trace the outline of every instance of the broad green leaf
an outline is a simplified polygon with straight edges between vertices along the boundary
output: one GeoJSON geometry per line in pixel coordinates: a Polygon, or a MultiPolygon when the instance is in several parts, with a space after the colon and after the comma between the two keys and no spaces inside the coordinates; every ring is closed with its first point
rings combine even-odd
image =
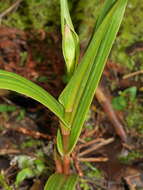
{"type": "Polygon", "coordinates": [[[51,175],[46,184],[44,188],[44,190],[75,190],[76,182],[77,184],[78,177],[77,175],[73,175],[67,176],[63,174],[54,174],[52,175],[51,175]]]}
{"type": "MultiPolygon", "coordinates": [[[[62,93],[59,99],[60,103],[65,107],[65,111],[71,115],[70,125],[72,126],[69,145],[69,149],[68,154],[72,151],[78,139],[88,111],[93,98],[102,73],[109,54],[117,33],[122,20],[125,9],[128,0],[117,0],[112,7],[109,12],[104,19],[93,36],[93,38],[90,43],[88,48],[81,62],[67,86],[62,93]]],[[[60,132],[58,134],[58,149],[61,154],[63,152],[62,147],[62,140],[60,132]]]]}
{"type": "Polygon", "coordinates": [[[62,105],[52,96],[46,91],[39,86],[28,80],[16,74],[9,72],[1,70],[0,71],[0,89],[5,89],[10,90],[23,94],[32,98],[36,100],[48,108],[59,117],[60,120],[67,126],[67,125],[63,118],[64,113],[64,109],[62,105]]]}
{"type": "Polygon", "coordinates": [[[74,71],[76,67],[79,55],[79,40],[78,36],[75,31],[72,22],[69,11],[68,4],[67,0],[60,0],[61,8],[61,20],[62,38],[62,45],[63,53],[66,64],[67,71],[70,76],[71,76],[74,71]]]}

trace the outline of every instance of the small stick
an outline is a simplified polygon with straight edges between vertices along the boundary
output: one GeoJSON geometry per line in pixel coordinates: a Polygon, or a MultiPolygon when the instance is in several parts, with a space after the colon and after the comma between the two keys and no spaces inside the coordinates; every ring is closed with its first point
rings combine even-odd
{"type": "Polygon", "coordinates": [[[127,135],[122,124],[120,122],[113,108],[112,107],[111,101],[110,101],[108,97],[105,96],[104,89],[102,87],[98,87],[96,91],[96,95],[95,93],[97,99],[103,108],[107,115],[113,125],[116,132],[119,136],[123,142],[127,142],[127,135]]]}
{"type": "Polygon", "coordinates": [[[0,20],[8,14],[20,4],[23,0],[17,0],[14,4],[4,11],[4,12],[0,14],[0,20]]]}
{"type": "Polygon", "coordinates": [[[89,148],[86,150],[80,153],[79,152],[79,157],[83,156],[98,149],[101,148],[101,147],[113,142],[114,140],[114,138],[110,138],[108,139],[103,141],[97,145],[95,144],[93,147],[89,148]]]}
{"type": "Polygon", "coordinates": [[[14,128],[10,126],[12,125],[10,124],[5,124],[4,127],[11,130],[21,133],[25,135],[31,136],[32,137],[36,139],[43,138],[44,139],[51,140],[51,136],[41,133],[37,131],[32,131],[32,130],[21,127],[14,128]]]}
{"type": "Polygon", "coordinates": [[[79,176],[81,177],[84,176],[84,175],[80,167],[79,162],[77,159],[75,162],[74,160],[75,167],[77,171],[79,176]]]}
{"type": "Polygon", "coordinates": [[[104,162],[108,161],[108,158],[104,157],[94,158],[90,157],[92,158],[78,158],[78,161],[83,162],[104,162]]]}
{"type": "Polygon", "coordinates": [[[78,141],[81,143],[85,144],[86,142],[86,141],[80,138],[79,139],[78,141]]]}
{"type": "Polygon", "coordinates": [[[133,77],[140,74],[143,74],[143,70],[139,70],[141,71],[137,71],[123,76],[123,79],[125,79],[133,77]]]}
{"type": "Polygon", "coordinates": [[[18,154],[22,152],[17,149],[0,149],[0,156],[11,154],[18,154]]]}
{"type": "Polygon", "coordinates": [[[73,162],[76,170],[77,170],[77,172],[80,177],[84,176],[84,175],[81,168],[79,164],[79,162],[77,158],[77,156],[75,152],[73,152],[72,155],[73,162]]]}
{"type": "Polygon", "coordinates": [[[123,147],[131,151],[132,150],[135,148],[131,145],[129,145],[125,143],[121,144],[123,145],[123,147]]]}
{"type": "Polygon", "coordinates": [[[83,148],[91,145],[96,143],[104,141],[106,139],[100,138],[99,139],[95,139],[91,141],[84,143],[86,144],[79,145],[79,148],[83,148]]]}
{"type": "Polygon", "coordinates": [[[94,135],[96,132],[97,134],[98,127],[95,128],[95,129],[88,131],[82,135],[82,138],[90,137],[94,135]]]}

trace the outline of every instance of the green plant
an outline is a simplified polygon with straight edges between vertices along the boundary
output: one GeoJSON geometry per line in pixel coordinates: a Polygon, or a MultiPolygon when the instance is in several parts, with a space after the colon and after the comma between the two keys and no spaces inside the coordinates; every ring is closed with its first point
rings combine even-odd
{"type": "Polygon", "coordinates": [[[12,189],[7,183],[6,177],[5,176],[3,172],[0,172],[0,186],[4,188],[6,190],[12,190],[12,189]]]}
{"type": "Polygon", "coordinates": [[[133,103],[135,100],[137,92],[137,88],[135,87],[131,87],[129,88],[128,88],[121,92],[119,92],[119,96],[118,96],[114,98],[113,97],[112,104],[113,108],[116,110],[122,110],[126,109],[129,103],[133,103]]]}
{"type": "Polygon", "coordinates": [[[50,177],[45,186],[45,190],[56,190],[60,189],[71,190],[75,187],[78,176],[76,175],[70,175],[70,155],[76,145],[79,137],[88,111],[93,98],[109,54],[121,23],[127,2],[127,0],[106,0],[104,5],[97,19],[93,35],[85,53],[79,64],[78,65],[79,49],[79,41],[78,36],[75,31],[70,16],[67,0],[60,0],[61,8],[61,24],[63,40],[62,46],[69,80],[67,85],[59,97],[58,101],[46,91],[39,86],[24,78],[16,74],[5,71],[0,71],[0,89],[6,89],[18,92],[28,96],[38,101],[52,111],[59,119],[59,128],[57,136],[57,140],[54,151],[54,157],[56,165],[56,174],[54,174],[50,177]]]}
{"type": "Polygon", "coordinates": [[[43,161],[42,160],[37,158],[38,159],[31,159],[30,157],[26,156],[22,155],[24,156],[18,156],[17,159],[18,165],[21,170],[21,171],[17,173],[19,174],[17,174],[15,183],[16,187],[20,187],[19,186],[24,180],[24,179],[40,176],[42,172],[46,169],[46,167],[43,161]]]}

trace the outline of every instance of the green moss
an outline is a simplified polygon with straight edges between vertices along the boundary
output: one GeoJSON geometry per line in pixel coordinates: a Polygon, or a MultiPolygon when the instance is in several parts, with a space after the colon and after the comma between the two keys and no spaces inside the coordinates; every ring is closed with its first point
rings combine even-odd
{"type": "Polygon", "coordinates": [[[134,151],[130,152],[127,156],[123,156],[119,157],[119,160],[122,162],[120,163],[129,164],[133,161],[140,158],[143,158],[143,153],[142,153],[138,151],[134,151]]]}
{"type": "Polygon", "coordinates": [[[143,117],[142,112],[143,114],[143,108],[141,104],[139,104],[137,100],[136,101],[132,107],[132,108],[127,110],[127,115],[126,119],[127,125],[129,129],[133,129],[142,134],[143,134],[143,117]]]}
{"type": "MultiPolygon", "coordinates": [[[[14,11],[8,15],[2,20],[2,24],[12,27],[13,27],[25,30],[30,29],[45,29],[49,31],[55,26],[59,24],[60,23],[60,19],[59,14],[60,14],[59,7],[59,1],[57,0],[24,0],[20,5],[17,11],[14,11]]],[[[8,0],[4,0],[0,2],[0,12],[2,12],[12,5],[12,1],[8,0]]]]}
{"type": "MultiPolygon", "coordinates": [[[[130,55],[126,53],[126,48],[130,46],[139,41],[143,41],[143,24],[142,20],[143,16],[143,0],[130,0],[128,4],[124,18],[114,46],[110,55],[110,59],[114,61],[122,64],[131,70],[136,70],[139,68],[136,68],[136,63],[140,63],[140,68],[141,70],[143,66],[141,64],[143,61],[143,54],[138,52],[134,54],[130,55]]],[[[75,9],[72,11],[73,15],[73,19],[75,24],[75,27],[77,23],[77,27],[80,38],[82,45],[86,46],[91,36],[94,26],[97,17],[100,10],[101,5],[101,1],[97,0],[88,0],[82,1],[84,0],[79,0],[74,6],[75,9]]]]}
{"type": "Polygon", "coordinates": [[[116,62],[120,63],[127,67],[131,70],[135,70],[135,68],[134,68],[137,61],[142,63],[143,59],[143,55],[142,53],[138,53],[133,55],[129,55],[125,52],[126,48],[130,46],[139,41],[143,41],[143,24],[142,20],[143,16],[143,0],[130,0],[127,7],[125,15],[120,31],[113,48],[112,51],[111,55],[111,59],[116,62]]]}

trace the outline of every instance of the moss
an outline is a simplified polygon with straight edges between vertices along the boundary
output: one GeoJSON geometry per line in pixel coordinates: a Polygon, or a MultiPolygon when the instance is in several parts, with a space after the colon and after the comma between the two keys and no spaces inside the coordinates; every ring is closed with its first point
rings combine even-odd
{"type": "Polygon", "coordinates": [[[143,158],[143,153],[142,153],[138,151],[134,151],[130,152],[127,156],[123,156],[119,157],[119,160],[122,162],[120,163],[129,164],[133,161],[137,159],[143,158]]]}
{"type": "MultiPolygon", "coordinates": [[[[30,29],[45,29],[49,31],[50,31],[57,25],[59,25],[60,21],[59,13],[60,15],[59,6],[59,1],[57,0],[26,0],[22,2],[17,10],[18,11],[14,11],[8,15],[2,20],[2,24],[12,27],[13,27],[25,30],[30,29]]],[[[3,12],[4,10],[12,5],[12,1],[8,0],[4,0],[0,2],[0,12],[3,12]]]]}
{"type": "Polygon", "coordinates": [[[126,48],[134,44],[139,41],[143,41],[143,24],[142,20],[143,14],[143,0],[130,0],[128,4],[124,18],[122,24],[121,28],[113,48],[112,51],[111,55],[111,59],[116,62],[120,63],[127,67],[131,70],[136,70],[136,68],[135,67],[137,62],[138,62],[142,63],[143,59],[143,55],[142,53],[138,53],[133,55],[130,55],[126,53],[126,48]]]}
{"type": "Polygon", "coordinates": [[[140,133],[143,134],[143,118],[142,114],[143,112],[143,108],[141,104],[136,100],[136,101],[132,107],[133,108],[128,109],[127,114],[126,120],[128,128],[131,129],[135,130],[140,133]]]}
{"type": "MultiPolygon", "coordinates": [[[[131,55],[127,53],[126,52],[126,48],[136,43],[136,42],[143,41],[143,24],[142,20],[143,16],[143,0],[130,0],[128,4],[124,18],[119,32],[113,47],[110,55],[110,59],[114,61],[122,64],[128,68],[130,70],[134,70],[142,69],[143,55],[141,52],[136,53],[131,55]],[[138,68],[136,67],[136,63],[139,63],[140,67],[138,68]]],[[[92,34],[94,27],[95,22],[100,10],[101,4],[104,1],[94,0],[88,0],[82,1],[84,0],[79,0],[75,5],[75,9],[72,11],[73,15],[73,19],[76,27],[78,31],[82,45],[86,46],[92,34]]]]}

